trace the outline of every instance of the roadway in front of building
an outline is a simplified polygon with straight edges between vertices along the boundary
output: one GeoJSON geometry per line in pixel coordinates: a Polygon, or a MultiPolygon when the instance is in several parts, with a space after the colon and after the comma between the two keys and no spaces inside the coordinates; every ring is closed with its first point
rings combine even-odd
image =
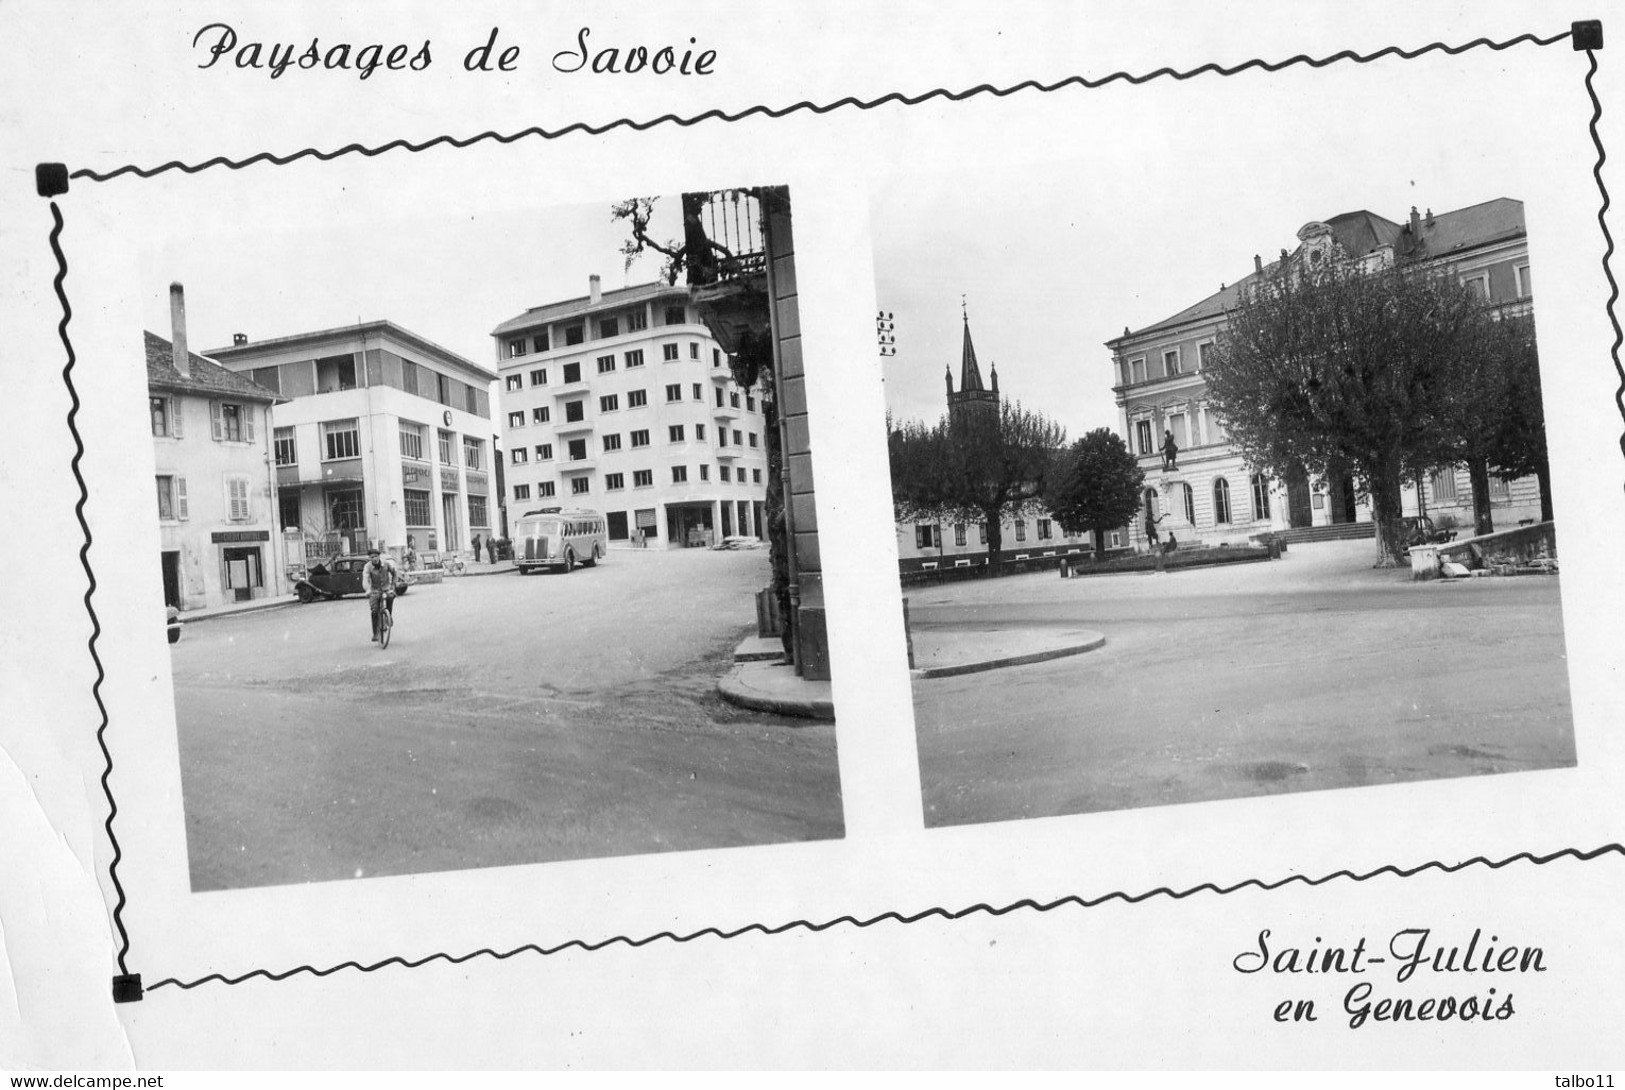
{"type": "Polygon", "coordinates": [[[600,566],[566,575],[463,577],[414,588],[397,603],[395,636],[386,651],[371,643],[364,597],[283,607],[191,625],[172,650],[192,887],[201,890],[839,837],[843,822],[833,726],[733,708],[715,692],[738,639],[754,622],[754,594],[770,579],[766,551],[614,551],[600,566]]]}
{"type": "Polygon", "coordinates": [[[915,708],[926,823],[944,825],[1101,811],[1245,796],[1573,766],[1575,755],[1557,576],[1411,583],[1409,570],[1372,570],[1372,541],[1295,545],[1282,560],[1153,574],[1123,574],[1060,580],[1052,573],[911,590],[909,615],[916,632],[965,626],[1086,626],[1106,634],[1106,646],[1087,655],[961,677],[915,681],[915,708]]]}

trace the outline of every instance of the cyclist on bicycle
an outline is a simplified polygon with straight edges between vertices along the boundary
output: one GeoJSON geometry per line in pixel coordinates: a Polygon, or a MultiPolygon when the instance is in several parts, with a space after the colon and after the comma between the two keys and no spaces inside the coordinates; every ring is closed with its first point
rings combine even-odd
{"type": "Polygon", "coordinates": [[[362,570],[362,584],[368,598],[373,642],[379,641],[379,607],[392,611],[398,577],[398,572],[393,559],[381,555],[380,549],[373,547],[368,550],[369,561],[362,570]]]}

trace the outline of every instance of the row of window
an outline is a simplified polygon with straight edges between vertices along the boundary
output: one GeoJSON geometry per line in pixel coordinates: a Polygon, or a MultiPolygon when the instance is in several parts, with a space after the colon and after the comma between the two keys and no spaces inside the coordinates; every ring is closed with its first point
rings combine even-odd
{"type": "MultiPolygon", "coordinates": [[[[175,475],[158,475],[155,480],[160,521],[189,521],[189,503],[186,478],[175,475]]],[[[245,474],[230,474],[223,477],[226,505],[226,519],[233,522],[248,522],[252,520],[252,508],[250,499],[251,477],[245,474]]]]}
{"type": "MultiPolygon", "coordinates": [[[[254,414],[255,406],[251,404],[220,401],[210,401],[211,439],[222,442],[253,442],[255,438],[254,414]]],[[[148,398],[152,435],[156,437],[182,438],[182,422],[179,398],[167,395],[153,395],[148,398]]]]}
{"type": "Polygon", "coordinates": [[[1194,368],[1188,371],[1181,346],[1163,350],[1161,354],[1161,368],[1159,373],[1154,366],[1149,370],[1146,355],[1129,358],[1126,380],[1129,384],[1143,383],[1149,379],[1160,379],[1206,369],[1211,361],[1214,344],[1211,340],[1197,344],[1197,357],[1194,368]]]}
{"type": "MultiPolygon", "coordinates": [[[[762,484],[762,473],[760,469],[751,470],[749,481],[743,467],[735,474],[730,466],[717,466],[719,483],[762,484]]],[[[603,481],[605,491],[618,491],[625,488],[625,474],[621,472],[605,473],[603,481]]],[[[633,488],[653,487],[653,470],[644,469],[632,472],[633,488]]],[[[591,479],[586,477],[571,478],[571,494],[577,496],[591,494],[591,479]]],[[[545,481],[535,484],[534,498],[540,499],[556,496],[555,482],[545,481]]],[[[517,503],[533,499],[532,484],[513,484],[513,498],[517,503]]],[[[687,465],[670,466],[672,484],[688,483],[689,478],[687,465]]],[[[709,483],[711,466],[701,463],[698,467],[698,480],[709,483]]]]}
{"type": "MultiPolygon", "coordinates": [[[[607,339],[618,336],[625,332],[637,332],[647,328],[648,315],[644,308],[638,307],[592,319],[591,326],[595,332],[595,339],[607,339]]],[[[532,351],[539,353],[549,351],[551,343],[548,328],[527,335],[510,338],[507,345],[509,358],[521,357],[532,351]]],[[[587,339],[588,323],[584,321],[562,326],[562,345],[567,346],[581,344],[587,339]]],[[[667,306],[663,311],[664,325],[680,325],[687,323],[687,312],[684,306],[667,306]]]]}
{"type": "MultiPolygon", "coordinates": [[[[942,535],[942,527],[937,524],[916,524],[915,529],[916,547],[922,549],[943,547],[946,543],[942,535]]],[[[1055,536],[1055,525],[1050,518],[1036,519],[1035,525],[1037,540],[1053,540],[1055,536]]],[[[960,523],[953,526],[953,545],[964,546],[968,544],[968,524],[960,523]]],[[[1013,521],[1014,540],[1019,543],[1027,540],[1027,523],[1025,519],[1017,519],[1013,521]]],[[[976,523],[980,544],[988,545],[988,527],[986,522],[976,523]]],[[[1065,539],[1072,540],[1082,536],[1072,532],[1065,532],[1065,539]]]]}
{"type": "MultiPolygon", "coordinates": [[[[539,425],[551,422],[551,406],[536,406],[531,409],[528,418],[524,410],[513,410],[508,413],[508,426],[515,429],[525,427],[527,423],[539,425]]],[[[719,387],[716,391],[716,408],[740,408],[742,396],[737,392],[726,392],[719,387]]],[[[579,422],[585,419],[585,400],[578,400],[565,403],[565,422],[579,422]]],[[[626,392],[627,409],[647,407],[647,389],[640,388],[626,392]]],[[[621,406],[619,394],[600,395],[598,408],[600,413],[618,412],[621,406]]],[[[683,401],[682,384],[668,384],[665,389],[667,404],[683,401]]],[[[692,400],[703,401],[703,384],[695,383],[691,385],[692,400]]],[[[754,394],[746,394],[744,398],[745,408],[753,413],[757,407],[754,394]]]]}
{"type": "MultiPolygon", "coordinates": [[[[536,461],[550,460],[553,456],[553,443],[539,443],[532,447],[516,446],[510,449],[510,463],[516,465],[526,464],[531,460],[532,450],[536,461]]],[[[759,435],[753,432],[747,433],[735,428],[731,433],[733,446],[747,446],[753,449],[759,448],[759,435]]],[[[651,445],[651,435],[649,429],[636,429],[626,434],[631,448],[642,448],[651,445]]],[[[588,456],[586,439],[568,440],[566,447],[570,460],[585,460],[588,456]]],[[[601,436],[602,451],[606,453],[622,450],[622,433],[609,433],[601,436]]],[[[686,442],[687,426],[682,424],[668,426],[668,440],[672,443],[686,442]]],[[[716,428],[718,447],[726,448],[730,445],[728,429],[716,428]]],[[[694,424],[695,441],[704,441],[706,437],[706,424],[694,424]]]]}
{"type": "MultiPolygon", "coordinates": [[[[361,452],[358,417],[320,423],[322,461],[331,461],[360,458],[361,452]]],[[[403,420],[399,424],[401,455],[408,459],[425,460],[427,426],[403,420]]],[[[279,466],[295,466],[298,460],[296,436],[294,427],[274,428],[273,449],[275,464],[279,466]]],[[[485,467],[484,440],[465,435],[461,437],[462,463],[468,469],[481,470],[485,467]]],[[[437,428],[439,464],[448,466],[456,464],[452,456],[458,445],[458,434],[452,431],[437,428]]]]}

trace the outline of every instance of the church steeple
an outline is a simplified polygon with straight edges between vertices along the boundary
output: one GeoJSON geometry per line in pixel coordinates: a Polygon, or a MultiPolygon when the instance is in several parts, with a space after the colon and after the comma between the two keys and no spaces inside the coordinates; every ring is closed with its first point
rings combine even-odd
{"type": "Polygon", "coordinates": [[[960,393],[985,390],[982,381],[968,324],[968,311],[963,318],[964,323],[962,341],[962,364],[960,384],[960,393]]]}
{"type": "Polygon", "coordinates": [[[971,406],[976,406],[996,408],[999,399],[996,367],[990,370],[992,388],[984,387],[968,323],[968,310],[964,310],[964,303],[962,298],[963,323],[960,388],[954,392],[951,371],[947,374],[948,397],[950,415],[971,406]]]}

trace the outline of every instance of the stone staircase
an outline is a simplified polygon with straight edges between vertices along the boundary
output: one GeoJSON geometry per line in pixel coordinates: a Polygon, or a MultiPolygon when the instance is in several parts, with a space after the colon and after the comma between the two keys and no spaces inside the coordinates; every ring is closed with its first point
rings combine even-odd
{"type": "Polygon", "coordinates": [[[1374,522],[1353,522],[1292,529],[1259,536],[1263,538],[1272,537],[1290,544],[1311,543],[1332,540],[1344,540],[1375,539],[1376,528],[1374,522]]]}

